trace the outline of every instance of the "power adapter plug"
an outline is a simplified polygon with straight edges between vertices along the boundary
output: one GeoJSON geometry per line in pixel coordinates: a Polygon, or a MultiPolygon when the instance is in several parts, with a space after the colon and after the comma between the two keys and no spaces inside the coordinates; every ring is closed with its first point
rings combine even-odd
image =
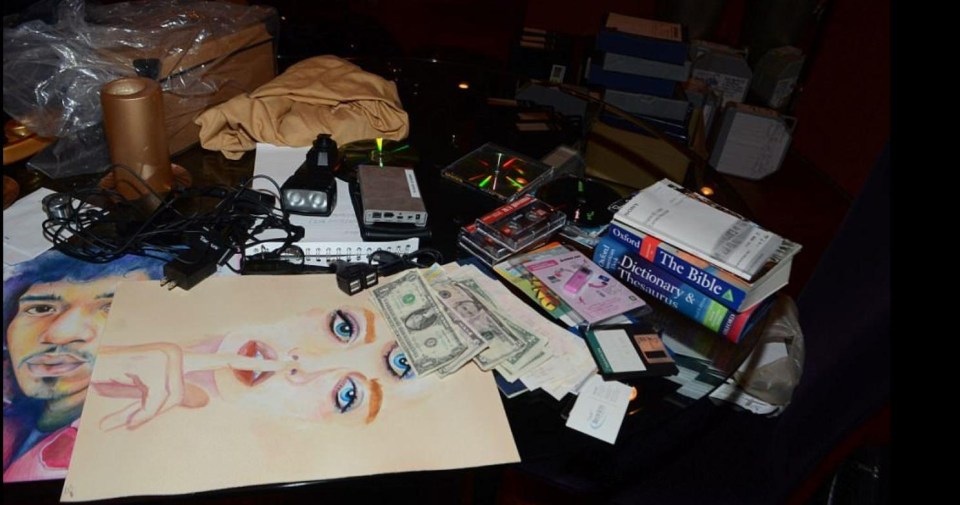
{"type": "Polygon", "coordinates": [[[219,264],[229,252],[229,249],[215,247],[211,245],[198,253],[196,249],[190,249],[167,263],[163,267],[164,281],[160,284],[170,290],[178,287],[187,291],[217,271],[219,264]]]}

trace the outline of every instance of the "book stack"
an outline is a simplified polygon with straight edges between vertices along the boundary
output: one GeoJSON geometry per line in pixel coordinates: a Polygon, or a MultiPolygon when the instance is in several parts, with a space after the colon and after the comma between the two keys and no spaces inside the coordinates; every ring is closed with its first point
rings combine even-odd
{"type": "MultiPolygon", "coordinates": [[[[609,13],[597,37],[596,50],[589,65],[587,78],[590,83],[605,88],[604,98],[606,102],[645,121],[655,123],[660,130],[682,142],[689,143],[695,108],[689,103],[680,85],[691,76],[691,63],[688,58],[689,49],[682,26],[678,24],[609,13]]],[[[632,123],[616,116],[610,115],[603,118],[609,124],[628,129],[636,128],[632,123]]]]}
{"type": "Polygon", "coordinates": [[[772,295],[788,283],[793,257],[802,249],[800,245],[768,231],[707,199],[668,180],[663,180],[637,193],[616,213],[607,232],[594,250],[593,261],[631,287],[649,295],[734,342],[738,342],[767,309],[772,295]]]}

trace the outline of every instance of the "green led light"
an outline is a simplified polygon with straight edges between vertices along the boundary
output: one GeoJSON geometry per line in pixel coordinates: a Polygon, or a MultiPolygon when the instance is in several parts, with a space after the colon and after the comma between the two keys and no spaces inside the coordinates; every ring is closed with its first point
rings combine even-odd
{"type": "Polygon", "coordinates": [[[482,188],[489,184],[492,179],[492,175],[488,175],[485,179],[478,184],[478,187],[482,188]]]}

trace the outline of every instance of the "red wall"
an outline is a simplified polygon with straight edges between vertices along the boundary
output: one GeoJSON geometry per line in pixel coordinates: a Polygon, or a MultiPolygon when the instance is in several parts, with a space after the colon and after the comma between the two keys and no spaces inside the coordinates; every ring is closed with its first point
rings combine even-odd
{"type": "Polygon", "coordinates": [[[888,2],[865,0],[834,0],[821,36],[821,47],[815,57],[797,103],[795,113],[798,119],[793,145],[796,151],[809,159],[852,196],[858,192],[890,134],[891,122],[890,6],[888,2]]]}
{"type": "Polygon", "coordinates": [[[603,15],[607,12],[614,12],[622,14],[653,18],[656,12],[656,0],[528,0],[525,25],[529,27],[544,29],[571,35],[596,35],[602,23],[603,15]]]}

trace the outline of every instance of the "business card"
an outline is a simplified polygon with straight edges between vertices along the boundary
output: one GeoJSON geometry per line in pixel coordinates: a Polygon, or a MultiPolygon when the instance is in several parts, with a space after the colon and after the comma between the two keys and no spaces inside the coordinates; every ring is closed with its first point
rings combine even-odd
{"type": "Polygon", "coordinates": [[[600,375],[593,375],[582,387],[566,422],[566,426],[585,434],[614,445],[620,429],[630,400],[632,387],[616,381],[604,381],[600,375]]]}

